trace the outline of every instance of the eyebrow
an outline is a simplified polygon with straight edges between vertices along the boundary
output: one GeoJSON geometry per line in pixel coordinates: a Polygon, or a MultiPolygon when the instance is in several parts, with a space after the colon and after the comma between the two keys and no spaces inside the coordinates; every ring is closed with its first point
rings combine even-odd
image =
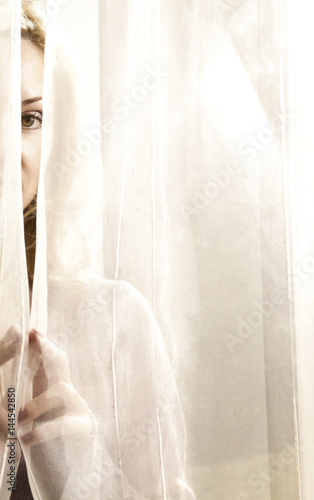
{"type": "Polygon", "coordinates": [[[23,101],[22,100],[22,105],[26,105],[42,100],[42,97],[37,97],[33,98],[27,99],[23,101]]]}

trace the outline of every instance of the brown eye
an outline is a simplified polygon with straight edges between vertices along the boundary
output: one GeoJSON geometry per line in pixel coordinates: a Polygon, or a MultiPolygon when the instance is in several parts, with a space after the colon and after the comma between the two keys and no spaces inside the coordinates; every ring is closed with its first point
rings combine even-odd
{"type": "Polygon", "coordinates": [[[23,116],[22,119],[22,125],[25,127],[31,127],[34,123],[34,117],[28,116],[23,116]]]}
{"type": "Polygon", "coordinates": [[[22,128],[27,129],[37,129],[41,128],[42,122],[42,117],[41,113],[35,112],[33,113],[26,113],[22,115],[21,124],[22,122],[22,128]]]}

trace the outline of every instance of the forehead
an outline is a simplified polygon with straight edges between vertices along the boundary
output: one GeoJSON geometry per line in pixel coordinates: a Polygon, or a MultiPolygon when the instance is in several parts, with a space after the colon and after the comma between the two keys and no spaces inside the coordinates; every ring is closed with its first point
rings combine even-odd
{"type": "Polygon", "coordinates": [[[22,39],[21,48],[21,97],[22,101],[36,96],[41,96],[42,92],[44,69],[44,55],[31,41],[22,39]]]}

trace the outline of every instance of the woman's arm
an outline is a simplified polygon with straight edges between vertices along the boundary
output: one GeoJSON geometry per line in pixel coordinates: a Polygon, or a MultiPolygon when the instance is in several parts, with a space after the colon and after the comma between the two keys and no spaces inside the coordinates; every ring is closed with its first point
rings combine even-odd
{"type": "Polygon", "coordinates": [[[185,455],[185,424],[177,390],[170,363],[156,319],[147,301],[130,285],[124,282],[119,284],[116,303],[116,330],[115,345],[116,399],[117,425],[119,429],[120,452],[116,449],[116,459],[119,458],[122,482],[125,477],[125,490],[130,489],[130,498],[165,499],[178,500],[195,498],[184,479],[185,455]]]}

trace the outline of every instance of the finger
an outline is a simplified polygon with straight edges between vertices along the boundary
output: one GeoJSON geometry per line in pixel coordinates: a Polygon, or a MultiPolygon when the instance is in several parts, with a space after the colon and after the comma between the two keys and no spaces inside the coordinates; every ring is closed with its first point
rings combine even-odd
{"type": "Polygon", "coordinates": [[[20,353],[22,341],[22,336],[20,328],[18,325],[12,325],[8,330],[3,338],[0,342],[0,365],[2,365],[10,360],[20,353]]]}
{"type": "Polygon", "coordinates": [[[42,443],[56,438],[61,437],[66,440],[69,439],[84,439],[89,436],[93,428],[93,423],[88,413],[83,416],[62,416],[38,426],[31,431],[23,435],[19,436],[20,440],[24,445],[29,446],[42,443]]]}
{"type": "Polygon", "coordinates": [[[46,338],[41,337],[39,333],[35,330],[30,331],[30,344],[31,348],[40,353],[43,359],[43,366],[46,373],[48,377],[52,377],[55,383],[61,381],[65,381],[66,383],[71,384],[71,381],[69,365],[66,353],[46,338]]]}
{"type": "Polygon", "coordinates": [[[46,392],[41,394],[41,395],[36,397],[20,409],[18,416],[18,422],[19,426],[24,426],[37,419],[41,416],[52,410],[59,408],[61,409],[65,407],[64,405],[64,401],[62,397],[48,397],[46,392]]]}
{"type": "Polygon", "coordinates": [[[86,402],[79,395],[72,386],[64,382],[59,382],[38,396],[27,403],[20,411],[18,417],[18,424],[22,426],[26,425],[33,421],[45,413],[56,408],[64,408],[66,413],[71,413],[75,415],[82,415],[88,412],[88,407],[86,402]]]}

